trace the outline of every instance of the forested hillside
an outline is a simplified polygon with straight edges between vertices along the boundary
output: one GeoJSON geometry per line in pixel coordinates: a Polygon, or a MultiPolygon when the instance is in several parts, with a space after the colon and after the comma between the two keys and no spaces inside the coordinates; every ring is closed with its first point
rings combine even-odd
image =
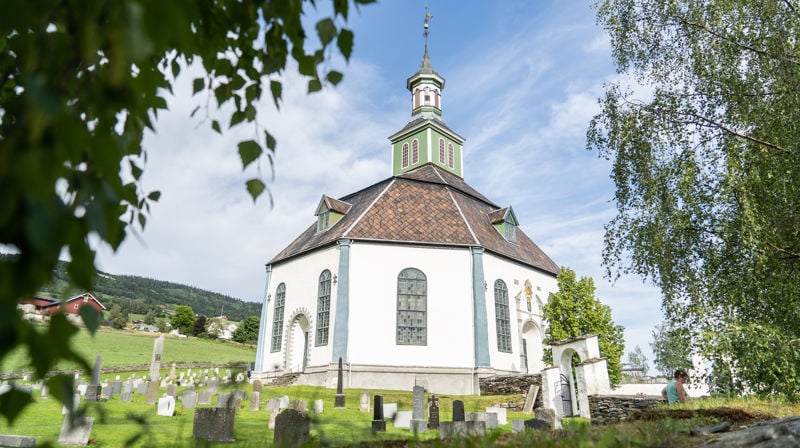
{"type": "MultiPolygon", "coordinates": [[[[191,286],[136,276],[111,274],[100,272],[94,281],[94,289],[92,293],[109,309],[115,304],[119,305],[124,313],[144,314],[154,307],[164,307],[171,309],[178,305],[189,305],[197,315],[213,316],[226,315],[231,321],[241,321],[250,316],[261,316],[261,302],[249,302],[218,293],[204,290],[191,286]]],[[[62,300],[83,292],[69,285],[66,269],[69,263],[61,261],[56,268],[53,282],[42,289],[42,293],[62,300]]]]}

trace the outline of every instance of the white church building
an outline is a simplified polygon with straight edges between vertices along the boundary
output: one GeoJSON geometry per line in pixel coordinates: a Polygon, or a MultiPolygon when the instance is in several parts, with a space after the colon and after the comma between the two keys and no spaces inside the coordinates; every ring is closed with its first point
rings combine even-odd
{"type": "Polygon", "coordinates": [[[557,289],[558,266],[522,231],[512,206],[494,203],[464,181],[463,138],[442,121],[442,94],[446,80],[432,68],[426,46],[420,69],[406,81],[412,97],[412,119],[391,137],[392,176],[338,199],[323,194],[315,210],[309,210],[309,227],[267,263],[265,296],[253,378],[266,378],[288,372],[300,372],[299,383],[335,387],[339,358],[344,364],[344,387],[410,390],[416,383],[435,393],[478,394],[478,378],[497,374],[536,373],[542,370],[544,324],[542,314],[543,301],[557,289]]]}

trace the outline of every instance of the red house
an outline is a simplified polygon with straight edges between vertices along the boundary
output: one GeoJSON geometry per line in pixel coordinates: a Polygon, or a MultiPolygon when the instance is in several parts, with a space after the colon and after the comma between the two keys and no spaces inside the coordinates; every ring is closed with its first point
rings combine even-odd
{"type": "MultiPolygon", "coordinates": [[[[69,314],[78,314],[81,307],[90,306],[95,309],[100,313],[107,308],[95,298],[92,294],[87,292],[73,297],[63,302],[63,311],[69,314]]],[[[62,301],[54,298],[38,297],[22,300],[22,304],[31,304],[35,306],[38,311],[44,312],[50,314],[60,312],[62,308],[62,301]]]]}

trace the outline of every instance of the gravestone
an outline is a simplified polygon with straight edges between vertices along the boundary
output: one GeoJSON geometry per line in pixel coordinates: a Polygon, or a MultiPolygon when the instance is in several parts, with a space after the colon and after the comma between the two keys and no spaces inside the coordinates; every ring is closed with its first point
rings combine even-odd
{"type": "Polygon", "coordinates": [[[498,419],[496,413],[472,412],[467,412],[465,421],[470,422],[475,421],[484,422],[486,429],[493,429],[498,427],[498,419]]]}
{"type": "Polygon", "coordinates": [[[289,409],[291,409],[299,411],[304,413],[307,412],[307,403],[303,400],[293,400],[289,405],[289,409]]]}
{"type": "Polygon", "coordinates": [[[253,383],[253,392],[257,392],[261,393],[262,391],[263,386],[261,381],[259,380],[255,380],[253,383]]]}
{"type": "Polygon", "coordinates": [[[148,387],[148,383],[142,382],[137,384],[136,390],[138,394],[146,395],[147,393],[148,387]]]}
{"type": "Polygon", "coordinates": [[[266,410],[269,411],[279,411],[280,409],[280,401],[282,401],[278,398],[274,397],[268,400],[266,406],[266,410]]]}
{"type": "Polygon", "coordinates": [[[218,408],[234,408],[234,399],[232,394],[228,392],[222,392],[218,394],[218,398],[216,406],[218,408]]]}
{"type": "Polygon", "coordinates": [[[185,391],[182,395],[182,405],[184,409],[194,409],[196,406],[198,400],[198,396],[196,392],[192,391],[185,391]]]}
{"type": "Polygon", "coordinates": [[[148,385],[145,402],[150,405],[155,404],[157,398],[159,387],[158,381],[149,381],[148,385]]]}
{"type": "Polygon", "coordinates": [[[322,414],[324,410],[324,401],[321,399],[319,399],[314,401],[314,412],[317,414],[322,414]]]}
{"type": "Polygon", "coordinates": [[[100,384],[90,384],[86,385],[84,397],[86,402],[94,402],[99,401],[101,397],[102,387],[100,384]]]}
{"type": "Polygon", "coordinates": [[[194,412],[194,416],[192,438],[203,440],[214,442],[234,442],[234,429],[235,409],[229,408],[197,408],[194,412]]]}
{"type": "Polygon", "coordinates": [[[275,427],[275,421],[277,417],[277,415],[281,412],[278,410],[274,410],[270,412],[270,417],[268,425],[269,430],[270,429],[274,429],[275,427]]]}
{"type": "Polygon", "coordinates": [[[497,414],[497,420],[499,425],[507,425],[507,410],[508,409],[496,406],[491,407],[487,407],[486,410],[487,413],[493,413],[497,414]]]}
{"type": "Polygon", "coordinates": [[[102,354],[97,354],[95,364],[92,373],[92,377],[91,384],[101,385],[100,379],[102,363],[102,354]]]}
{"type": "Polygon", "coordinates": [[[209,380],[207,384],[207,389],[212,395],[217,394],[218,382],[217,380],[209,380]]]}
{"type": "Polygon", "coordinates": [[[132,394],[134,389],[133,385],[134,384],[129,381],[122,384],[122,388],[120,393],[124,392],[128,392],[132,394]]]}
{"type": "Polygon", "coordinates": [[[384,404],[383,405],[383,411],[384,419],[389,420],[393,420],[395,415],[397,412],[397,403],[386,403],[384,404]]]}
{"type": "Polygon", "coordinates": [[[383,395],[375,395],[373,409],[374,409],[372,425],[372,432],[386,432],[386,423],[384,419],[384,414],[383,395]]]}
{"type": "Polygon", "coordinates": [[[337,392],[335,397],[335,401],[334,408],[345,408],[345,397],[343,393],[343,370],[342,359],[340,356],[338,362],[337,387],[337,392]]]}
{"type": "Polygon", "coordinates": [[[211,403],[211,393],[207,390],[203,390],[198,393],[197,398],[197,404],[202,405],[210,405],[211,403]]]}
{"type": "Polygon", "coordinates": [[[370,392],[366,391],[362,391],[360,394],[360,411],[363,412],[369,412],[370,410],[370,402],[371,398],[370,396],[370,392]]]}
{"type": "Polygon", "coordinates": [[[413,387],[412,410],[412,416],[410,424],[411,430],[415,433],[427,432],[427,422],[425,419],[425,406],[424,387],[418,385],[413,387]]]}
{"type": "Polygon", "coordinates": [[[157,381],[160,377],[160,369],[161,361],[163,353],[164,342],[164,338],[163,334],[154,340],[154,345],[151,360],[149,372],[149,377],[150,381],[157,381]]]}
{"type": "Polygon", "coordinates": [[[403,428],[407,429],[411,427],[411,423],[412,419],[413,411],[397,411],[394,418],[394,427],[399,428],[403,428]]]}
{"type": "Polygon", "coordinates": [[[170,417],[174,416],[175,408],[175,398],[168,395],[163,397],[158,400],[158,408],[157,415],[162,416],[166,416],[170,417]]]}
{"type": "Polygon", "coordinates": [[[529,414],[533,413],[533,409],[539,390],[539,386],[535,385],[530,385],[527,393],[525,401],[523,407],[523,412],[529,414]]]}
{"type": "Polygon", "coordinates": [[[78,393],[82,396],[85,396],[88,388],[88,385],[86,384],[78,384],[77,389],[78,393]]]}
{"type": "Polygon", "coordinates": [[[113,398],[113,390],[112,386],[103,386],[102,389],[102,398],[107,400],[113,398]]]}
{"type": "Polygon", "coordinates": [[[512,433],[524,432],[526,427],[525,426],[525,421],[521,419],[513,419],[512,422],[512,433]]]}
{"type": "Polygon", "coordinates": [[[42,385],[40,392],[40,397],[41,399],[45,399],[49,398],[49,389],[47,385],[42,385]]]}
{"type": "Polygon", "coordinates": [[[460,400],[453,400],[453,409],[452,413],[454,422],[465,421],[464,403],[460,400]]]}
{"type": "Polygon", "coordinates": [[[0,434],[0,447],[28,448],[32,448],[36,447],[36,438],[31,436],[11,435],[4,434],[0,434]]]}
{"type": "Polygon", "coordinates": [[[287,409],[289,406],[289,397],[285,395],[281,397],[280,398],[279,409],[287,409]]]}
{"type": "Polygon", "coordinates": [[[89,440],[93,425],[94,417],[85,417],[75,418],[74,425],[70,425],[70,420],[68,415],[64,420],[61,427],[58,438],[58,443],[62,445],[79,446],[86,446],[89,440]]]}
{"type": "Polygon", "coordinates": [[[306,413],[292,409],[287,409],[282,412],[276,417],[274,435],[274,445],[278,448],[292,448],[299,447],[309,442],[310,438],[310,418],[306,413]]]}
{"type": "Polygon", "coordinates": [[[171,366],[169,374],[169,378],[171,381],[175,381],[177,377],[176,372],[176,366],[174,362],[171,366]]]}
{"type": "Polygon", "coordinates": [[[124,391],[120,393],[120,402],[131,402],[132,400],[132,392],[128,391],[124,391]]]}
{"type": "Polygon", "coordinates": [[[438,429],[440,421],[438,399],[435,394],[431,394],[428,400],[428,427],[432,429],[438,429]]]}
{"type": "Polygon", "coordinates": [[[526,429],[541,430],[550,430],[554,428],[551,423],[545,420],[541,419],[539,417],[527,420],[524,421],[524,425],[526,429]]]}
{"type": "Polygon", "coordinates": [[[556,413],[554,409],[546,408],[536,408],[534,411],[535,418],[546,422],[554,429],[561,429],[561,418],[556,413]]]}
{"type": "Polygon", "coordinates": [[[250,394],[250,404],[249,409],[252,411],[257,411],[260,409],[260,405],[261,393],[256,391],[255,391],[250,394]]]}
{"type": "Polygon", "coordinates": [[[168,384],[166,388],[166,394],[173,397],[177,397],[177,385],[175,384],[168,384]]]}
{"type": "Polygon", "coordinates": [[[440,439],[444,439],[452,437],[477,436],[484,436],[486,431],[485,422],[479,421],[453,421],[451,422],[441,422],[439,432],[440,439]]]}
{"type": "Polygon", "coordinates": [[[112,393],[116,395],[116,394],[120,394],[122,390],[122,383],[119,381],[114,381],[111,383],[112,389],[112,393]]]}

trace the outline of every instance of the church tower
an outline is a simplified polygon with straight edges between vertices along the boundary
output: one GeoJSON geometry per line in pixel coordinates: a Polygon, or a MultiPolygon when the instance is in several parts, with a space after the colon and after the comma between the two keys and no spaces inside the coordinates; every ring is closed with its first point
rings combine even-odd
{"type": "Polygon", "coordinates": [[[442,118],[442,92],[446,80],[434,70],[431,64],[427,43],[428,26],[426,17],[425,28],[426,43],[420,68],[407,80],[407,89],[411,92],[412,106],[411,120],[399,131],[389,137],[392,147],[392,175],[398,175],[417,168],[427,163],[432,163],[463,179],[463,144],[465,139],[447,127],[442,118]]]}

